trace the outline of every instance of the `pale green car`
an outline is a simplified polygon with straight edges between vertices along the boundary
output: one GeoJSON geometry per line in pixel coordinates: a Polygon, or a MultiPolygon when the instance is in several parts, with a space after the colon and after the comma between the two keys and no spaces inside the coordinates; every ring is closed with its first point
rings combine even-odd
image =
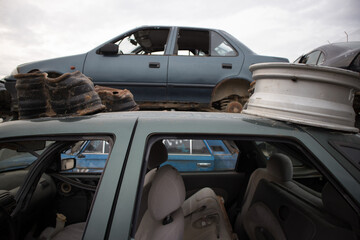
{"type": "Polygon", "coordinates": [[[91,116],[60,118],[48,118],[0,123],[0,235],[2,239],[177,239],[228,239],[224,232],[230,232],[233,240],[235,234],[241,239],[277,239],[281,236],[287,239],[360,239],[359,213],[360,209],[360,135],[305,126],[241,114],[186,112],[126,112],[120,113],[104,113],[91,116]],[[181,172],[176,181],[185,185],[186,197],[177,197],[172,192],[172,180],[165,181],[159,175],[172,167],[163,166],[158,169],[146,200],[149,205],[144,214],[141,213],[148,171],[152,168],[149,163],[152,150],[157,143],[168,139],[198,139],[231,140],[239,151],[236,166],[225,170],[181,172]],[[74,159],[61,159],[61,155],[87,140],[103,140],[109,142],[110,152],[103,173],[83,172],[67,172],[77,166],[74,159]],[[220,197],[227,226],[219,224],[219,214],[205,215],[206,205],[187,214],[182,202],[203,188],[211,189],[220,197]],[[278,155],[290,162],[283,174],[288,179],[262,177],[274,170],[269,165],[278,155]],[[1,167],[1,163],[19,155],[33,159],[26,164],[1,167]],[[255,206],[263,206],[265,213],[253,219],[255,206]],[[164,219],[155,217],[164,211],[169,210],[164,219]],[[255,183],[255,177],[249,177],[260,171],[260,180],[255,183]],[[180,232],[171,231],[172,226],[179,226],[180,232]],[[164,194],[160,197],[154,188],[160,186],[157,190],[164,194]],[[170,211],[167,207],[175,204],[176,208],[170,211]],[[62,216],[66,216],[65,229],[63,223],[62,216]],[[209,235],[194,234],[198,231],[209,235]],[[271,216],[271,222],[264,219],[271,216]]]}

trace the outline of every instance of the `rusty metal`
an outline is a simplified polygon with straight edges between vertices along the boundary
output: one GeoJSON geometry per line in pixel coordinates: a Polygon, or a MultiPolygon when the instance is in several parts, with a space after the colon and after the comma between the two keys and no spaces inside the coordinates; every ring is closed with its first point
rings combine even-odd
{"type": "Polygon", "coordinates": [[[227,97],[218,101],[212,103],[213,110],[214,109],[216,109],[224,112],[239,113],[241,112],[243,108],[243,104],[245,104],[248,98],[246,97],[241,97],[237,95],[231,95],[227,97]]]}
{"type": "Polygon", "coordinates": [[[256,82],[256,80],[254,80],[254,81],[250,83],[250,86],[248,90],[249,96],[250,98],[253,93],[254,93],[256,82]]]}
{"type": "Polygon", "coordinates": [[[249,93],[248,90],[251,84],[248,80],[240,79],[226,79],[218,84],[214,89],[212,93],[211,102],[211,107],[215,109],[228,112],[231,111],[239,109],[241,104],[241,110],[243,104],[245,104],[249,97],[249,93]],[[231,108],[228,107],[229,104],[234,101],[240,104],[235,103],[230,106],[231,108]],[[235,104],[237,105],[235,108],[235,104]]]}
{"type": "Polygon", "coordinates": [[[30,119],[34,118],[54,116],[55,115],[50,106],[45,88],[45,81],[47,74],[39,72],[34,73],[18,74],[14,76],[17,80],[15,85],[17,92],[18,105],[19,113],[19,119],[30,119]]]}
{"type": "Polygon", "coordinates": [[[164,110],[173,109],[187,111],[209,111],[216,110],[211,108],[208,103],[203,103],[183,102],[138,102],[139,105],[141,110],[164,110]]]}
{"type": "Polygon", "coordinates": [[[240,113],[242,111],[243,107],[241,103],[237,101],[231,101],[226,107],[226,112],[235,113],[240,113]]]}
{"type": "Polygon", "coordinates": [[[241,98],[245,98],[247,99],[249,95],[248,91],[250,84],[251,83],[247,80],[241,79],[226,79],[221,82],[217,85],[215,87],[213,90],[211,98],[211,102],[212,104],[216,102],[218,102],[231,96],[237,96],[241,98]]]}
{"type": "Polygon", "coordinates": [[[126,89],[122,90],[113,88],[100,86],[96,85],[95,88],[96,93],[98,94],[101,100],[103,105],[105,105],[106,109],[106,111],[110,112],[121,111],[135,111],[139,110],[139,107],[134,100],[133,94],[128,90],[126,89]]]}
{"type": "Polygon", "coordinates": [[[105,109],[105,105],[102,105],[101,100],[99,96],[95,91],[93,82],[79,71],[77,71],[70,73],[66,73],[56,78],[46,78],[46,88],[47,88],[51,106],[54,111],[58,116],[77,115],[86,115],[96,113],[101,111],[105,109]]]}

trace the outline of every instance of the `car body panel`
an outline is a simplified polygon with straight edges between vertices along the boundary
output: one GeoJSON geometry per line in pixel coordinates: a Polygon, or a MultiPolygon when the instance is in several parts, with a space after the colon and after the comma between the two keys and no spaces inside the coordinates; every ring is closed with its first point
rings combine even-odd
{"type": "MultiPolygon", "coordinates": [[[[168,164],[174,166],[177,170],[181,172],[202,171],[213,171],[230,170],[234,170],[238,156],[238,152],[230,152],[229,148],[225,145],[223,141],[219,140],[188,140],[192,145],[195,141],[199,142],[196,144],[202,144],[204,147],[203,153],[195,153],[189,152],[188,148],[184,146],[183,139],[166,139],[164,143],[168,150],[168,161],[167,161],[161,165],[165,165],[168,164]],[[171,142],[178,145],[176,146],[177,152],[171,150],[173,149],[169,149],[169,143],[166,142],[171,142]],[[176,143],[177,141],[181,141],[180,143],[176,143]],[[217,147],[218,151],[215,151],[217,147]]],[[[194,147],[190,147],[190,151],[191,149],[194,147]]]]}
{"type": "Polygon", "coordinates": [[[87,53],[83,54],[80,54],[76,55],[57,58],[47,60],[43,60],[30,63],[23,64],[18,66],[18,71],[21,73],[26,73],[30,71],[37,70],[45,72],[53,72],[61,74],[66,72],[83,71],[83,67],[87,54],[87,53]],[[74,69],[71,68],[74,67],[74,69]]]}
{"type": "Polygon", "coordinates": [[[128,55],[105,56],[97,54],[94,52],[90,52],[84,66],[84,74],[91,77],[96,83],[96,84],[110,87],[130,90],[134,96],[139,96],[135,99],[138,101],[166,101],[166,87],[168,63],[168,56],[156,56],[128,55]],[[155,69],[148,66],[153,62],[159,63],[160,67],[155,69]]]}
{"type": "Polygon", "coordinates": [[[194,161],[194,156],[178,155],[173,155],[169,154],[168,161],[162,165],[171,165],[177,169],[181,172],[190,171],[210,171],[214,170],[214,157],[210,155],[200,155],[196,156],[196,161],[194,161]]]}
{"type": "Polygon", "coordinates": [[[190,101],[204,103],[210,102],[213,89],[219,81],[230,77],[235,78],[241,69],[244,58],[242,54],[235,57],[215,57],[193,56],[170,56],[169,59],[168,88],[168,100],[173,101],[188,102],[190,101]],[[232,69],[226,69],[221,66],[225,64],[231,65],[232,69]],[[208,58],[205,61],[204,58],[208,58]],[[208,69],[205,72],[204,69],[208,69]],[[195,79],[194,76],[198,76],[195,79]]]}

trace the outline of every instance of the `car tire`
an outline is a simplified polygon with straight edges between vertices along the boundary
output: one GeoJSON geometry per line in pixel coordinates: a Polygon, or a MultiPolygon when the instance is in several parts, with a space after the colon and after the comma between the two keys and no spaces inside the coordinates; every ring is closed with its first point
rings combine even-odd
{"type": "Polygon", "coordinates": [[[225,112],[234,113],[240,113],[242,111],[243,107],[241,103],[237,101],[232,101],[230,102],[226,105],[225,112]]]}

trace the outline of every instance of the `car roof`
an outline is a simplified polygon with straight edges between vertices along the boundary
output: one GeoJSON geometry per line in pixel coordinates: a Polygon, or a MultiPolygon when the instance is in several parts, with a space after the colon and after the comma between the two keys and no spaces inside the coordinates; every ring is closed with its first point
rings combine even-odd
{"type": "Polygon", "coordinates": [[[157,111],[156,111],[139,111],[135,112],[123,112],[101,113],[95,115],[71,117],[49,118],[40,118],[29,120],[18,120],[6,122],[0,124],[0,136],[4,138],[29,135],[28,136],[43,134],[42,135],[78,133],[111,133],[115,132],[118,125],[128,125],[131,129],[135,122],[144,123],[150,123],[154,126],[157,125],[156,129],[160,129],[165,124],[176,131],[181,132],[183,128],[185,132],[192,133],[192,132],[232,132],[226,130],[227,125],[235,124],[236,128],[247,129],[246,131],[255,133],[261,128],[267,128],[260,131],[276,132],[275,130],[283,129],[290,131],[297,129],[296,125],[260,117],[242,114],[206,112],[157,111]],[[192,123],[191,125],[197,125],[194,131],[192,131],[188,123],[192,123]]]}
{"type": "Polygon", "coordinates": [[[18,120],[0,123],[0,135],[3,140],[14,138],[49,136],[92,136],[97,135],[105,136],[124,137],[123,141],[128,141],[127,137],[133,130],[136,125],[136,131],[144,135],[149,136],[157,133],[169,135],[173,134],[202,135],[214,136],[225,135],[239,135],[246,136],[299,138],[298,139],[308,138],[314,132],[318,132],[325,136],[330,134],[334,137],[348,136],[360,137],[353,133],[347,133],[314,127],[301,125],[294,123],[245,114],[216,112],[197,112],[165,111],[137,111],[135,112],[120,112],[100,113],[93,115],[72,117],[50,118],[41,118],[29,120],[18,120]]]}
{"type": "Polygon", "coordinates": [[[142,25],[142,26],[134,28],[133,30],[141,28],[180,28],[189,29],[206,30],[213,30],[218,31],[221,29],[208,28],[200,27],[184,26],[175,26],[159,25],[142,25]]]}
{"type": "Polygon", "coordinates": [[[353,42],[343,42],[327,44],[319,47],[313,50],[313,51],[317,50],[321,50],[325,52],[331,56],[335,56],[344,52],[356,50],[360,50],[360,41],[355,41],[353,42]]]}
{"type": "Polygon", "coordinates": [[[312,52],[318,50],[324,52],[325,56],[325,60],[323,64],[322,65],[334,67],[340,67],[345,68],[349,66],[355,57],[360,51],[360,41],[355,41],[353,42],[343,42],[327,44],[319,47],[313,50],[312,52]]]}

